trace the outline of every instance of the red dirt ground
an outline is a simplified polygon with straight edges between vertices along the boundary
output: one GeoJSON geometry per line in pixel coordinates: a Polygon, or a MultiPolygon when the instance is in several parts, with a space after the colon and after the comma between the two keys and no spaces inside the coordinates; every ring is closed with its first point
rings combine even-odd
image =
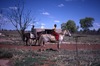
{"type": "MultiPolygon", "coordinates": [[[[19,46],[6,44],[0,44],[0,48],[6,48],[19,49],[28,50],[26,49],[33,50],[37,50],[41,48],[41,46],[25,46],[21,45],[19,46]]],[[[100,50],[100,44],[77,44],[77,48],[81,50],[100,50]]],[[[61,49],[72,50],[76,50],[76,44],[60,44],[61,49]]],[[[57,49],[57,44],[46,44],[46,47],[44,49],[52,48],[53,49],[57,49]]]]}

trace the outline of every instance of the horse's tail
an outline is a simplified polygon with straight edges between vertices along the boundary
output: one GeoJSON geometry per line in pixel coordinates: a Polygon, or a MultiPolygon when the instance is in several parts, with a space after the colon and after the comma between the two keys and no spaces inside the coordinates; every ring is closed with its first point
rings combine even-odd
{"type": "Polygon", "coordinates": [[[25,41],[25,37],[26,38],[24,33],[22,39],[24,41],[25,41]]]}

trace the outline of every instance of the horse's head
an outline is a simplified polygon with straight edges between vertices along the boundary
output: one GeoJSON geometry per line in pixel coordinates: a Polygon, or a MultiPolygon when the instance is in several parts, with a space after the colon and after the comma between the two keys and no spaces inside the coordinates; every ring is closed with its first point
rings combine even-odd
{"type": "Polygon", "coordinates": [[[62,34],[66,36],[71,36],[71,32],[70,34],[69,30],[66,30],[62,31],[62,34]]]}

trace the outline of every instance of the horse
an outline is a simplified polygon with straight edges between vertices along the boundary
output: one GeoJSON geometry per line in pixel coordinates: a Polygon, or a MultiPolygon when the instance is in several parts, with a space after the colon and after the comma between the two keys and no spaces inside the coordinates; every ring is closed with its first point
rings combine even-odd
{"type": "Polygon", "coordinates": [[[38,41],[40,36],[43,32],[42,31],[40,32],[36,32],[37,36],[36,38],[35,35],[34,36],[31,32],[25,33],[23,35],[23,41],[25,42],[26,46],[30,45],[28,44],[31,43],[35,40],[35,44],[33,45],[36,45],[38,41]]]}
{"type": "Polygon", "coordinates": [[[60,48],[60,44],[62,43],[64,36],[67,36],[65,35],[70,36],[71,36],[71,32],[70,34],[69,30],[63,30],[65,31],[61,31],[63,32],[59,34],[59,40],[57,41],[53,35],[49,34],[42,34],[39,39],[39,42],[37,43],[41,44],[41,46],[45,47],[45,43],[47,42],[51,42],[52,41],[57,43],[57,46],[59,50],[60,48]]]}

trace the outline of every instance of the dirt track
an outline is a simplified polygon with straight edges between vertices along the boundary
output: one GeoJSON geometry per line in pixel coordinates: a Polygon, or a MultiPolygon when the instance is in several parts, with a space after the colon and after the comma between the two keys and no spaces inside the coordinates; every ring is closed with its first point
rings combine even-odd
{"type": "MultiPolygon", "coordinates": [[[[27,49],[32,50],[37,50],[41,48],[41,46],[27,46],[19,45],[21,46],[12,45],[4,44],[0,44],[0,48],[11,48],[18,49],[29,50],[27,49]]],[[[77,44],[77,48],[81,50],[100,50],[100,44],[77,44]]],[[[61,49],[73,50],[76,50],[76,44],[62,44],[60,45],[61,49]]],[[[46,44],[46,45],[45,49],[50,48],[57,49],[57,44],[46,44]]]]}

